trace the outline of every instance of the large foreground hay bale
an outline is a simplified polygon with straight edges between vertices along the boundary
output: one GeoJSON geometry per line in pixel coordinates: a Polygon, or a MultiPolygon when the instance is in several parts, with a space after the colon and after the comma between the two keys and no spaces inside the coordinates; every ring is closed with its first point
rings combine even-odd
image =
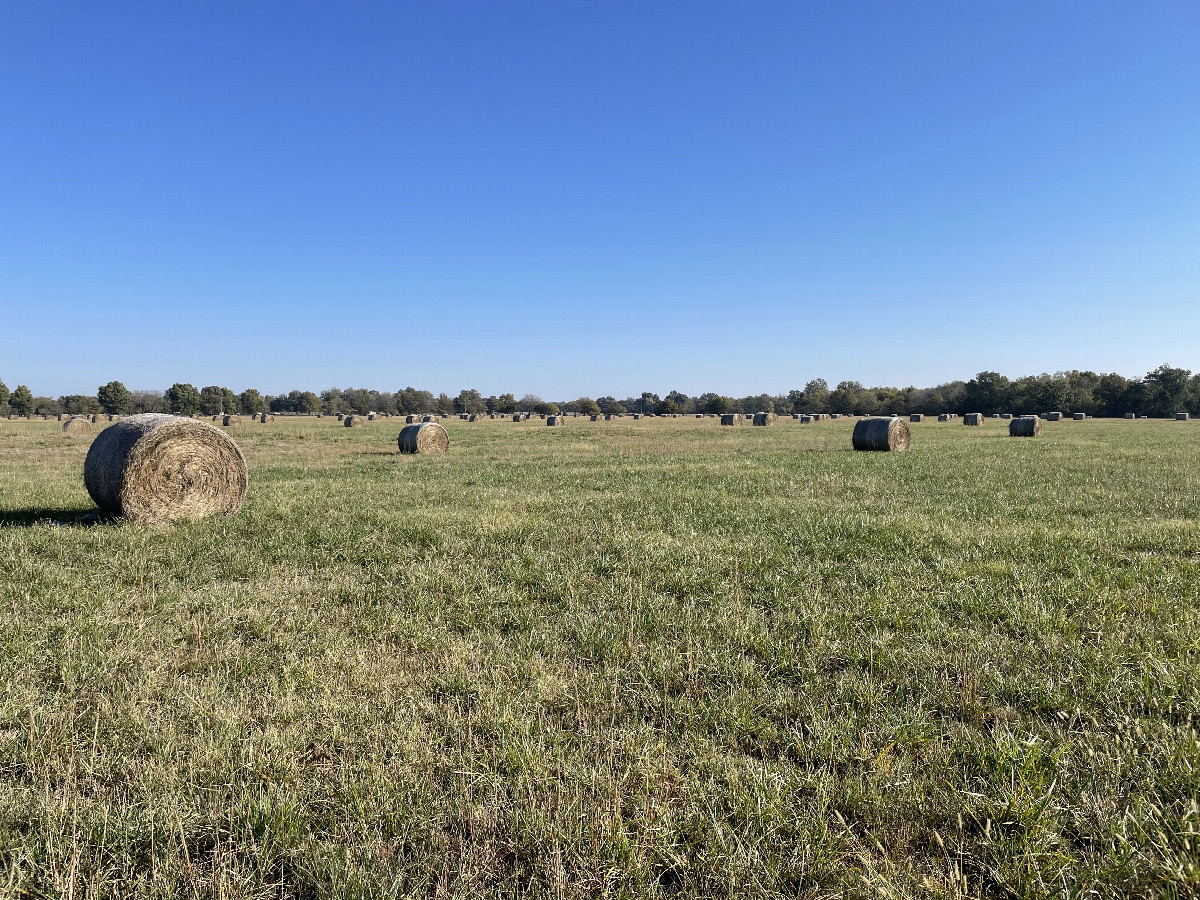
{"type": "Polygon", "coordinates": [[[365,426],[366,417],[361,415],[349,415],[344,420],[344,427],[357,428],[365,426]]]}
{"type": "Polygon", "coordinates": [[[237,512],[244,501],[249,480],[245,459],[234,441],[216,428],[196,420],[165,414],[151,413],[129,417],[103,430],[91,445],[84,466],[85,487],[104,514],[121,516],[139,523],[156,524],[237,512]]]}
{"type": "Polygon", "coordinates": [[[778,417],[774,412],[759,412],[754,415],[752,422],[753,426],[771,426],[775,425],[778,417]]]}
{"type": "Polygon", "coordinates": [[[72,417],[64,422],[62,429],[64,434],[73,435],[90,435],[92,431],[91,425],[85,417],[72,417]]]}
{"type": "Polygon", "coordinates": [[[865,417],[856,423],[852,437],[853,449],[860,451],[905,451],[909,449],[911,440],[908,425],[899,417],[865,417]]]}
{"type": "Polygon", "coordinates": [[[720,424],[724,426],[734,426],[740,424],[742,417],[738,414],[723,414],[720,420],[720,424]]]}
{"type": "Polygon", "coordinates": [[[1021,416],[1010,420],[1009,429],[1009,435],[1014,437],[1019,436],[1040,436],[1042,429],[1042,420],[1037,416],[1021,416]]]}
{"type": "Polygon", "coordinates": [[[963,419],[963,424],[969,426],[982,426],[984,423],[984,417],[982,413],[967,413],[963,419]]]}
{"type": "Polygon", "coordinates": [[[423,422],[406,425],[401,431],[398,438],[398,445],[401,453],[441,453],[448,451],[449,441],[447,433],[440,424],[429,422],[423,422]]]}

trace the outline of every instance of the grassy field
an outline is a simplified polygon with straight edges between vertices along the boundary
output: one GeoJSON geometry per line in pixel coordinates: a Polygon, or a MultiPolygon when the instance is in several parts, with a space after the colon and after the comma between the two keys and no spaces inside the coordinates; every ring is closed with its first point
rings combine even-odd
{"type": "Polygon", "coordinates": [[[396,418],[349,430],[330,420],[277,421],[232,430],[251,465],[249,500],[237,517],[165,529],[77,523],[92,508],[80,477],[88,440],[65,437],[58,422],[0,423],[0,895],[274,897],[476,896],[617,897],[889,897],[1196,896],[1200,880],[1200,423],[1103,421],[1048,423],[1041,439],[1007,439],[1006,424],[918,423],[910,454],[850,453],[850,421],[722,429],[712,420],[447,423],[452,451],[442,459],[396,455],[396,418]]]}

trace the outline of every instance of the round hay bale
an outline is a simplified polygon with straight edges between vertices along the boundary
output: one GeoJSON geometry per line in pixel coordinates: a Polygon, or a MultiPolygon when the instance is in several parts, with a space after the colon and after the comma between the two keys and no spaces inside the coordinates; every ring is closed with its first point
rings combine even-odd
{"type": "Polygon", "coordinates": [[[513,414],[512,417],[512,421],[517,422],[523,421],[522,420],[522,416],[519,414],[513,414]]]}
{"type": "Polygon", "coordinates": [[[1035,437],[1040,435],[1042,430],[1042,420],[1037,416],[1022,416],[1011,419],[1009,425],[1009,436],[1015,437],[1022,436],[1028,436],[1035,437]]]}
{"type": "Polygon", "coordinates": [[[594,422],[598,420],[598,415],[591,415],[589,420],[594,422]]]}
{"type": "Polygon", "coordinates": [[[1081,412],[1077,412],[1072,415],[1072,419],[1075,421],[1084,421],[1086,418],[1086,414],[1081,412]]]}
{"type": "Polygon", "coordinates": [[[72,417],[64,422],[62,429],[64,434],[73,435],[90,435],[92,431],[91,425],[85,417],[72,417]]]}
{"type": "Polygon", "coordinates": [[[432,415],[425,415],[422,419],[422,423],[438,423],[440,420],[438,416],[432,415]]]}
{"type": "Polygon", "coordinates": [[[940,422],[950,422],[950,414],[939,414],[937,421],[940,422]]]}
{"type": "Polygon", "coordinates": [[[260,415],[260,423],[271,423],[275,420],[275,416],[264,412],[260,415]]]}
{"type": "Polygon", "coordinates": [[[963,424],[969,426],[981,426],[984,422],[984,418],[982,413],[969,413],[964,416],[963,424]]]}
{"type": "Polygon", "coordinates": [[[58,421],[67,421],[69,417],[65,414],[60,414],[56,417],[58,421]]]}
{"type": "Polygon", "coordinates": [[[366,419],[366,417],[359,415],[351,415],[344,418],[344,427],[359,428],[364,426],[366,419]]]}
{"type": "Polygon", "coordinates": [[[398,445],[401,453],[443,453],[448,450],[449,442],[447,433],[440,424],[429,422],[423,422],[406,425],[401,431],[398,438],[398,445]]]}
{"type": "Polygon", "coordinates": [[[343,414],[339,413],[336,416],[337,421],[341,422],[345,418],[343,414]]]}
{"type": "Polygon", "coordinates": [[[1014,416],[1010,413],[1003,413],[998,416],[1003,420],[1011,420],[1014,416]]]}
{"type": "Polygon", "coordinates": [[[225,415],[221,423],[225,426],[233,426],[240,425],[241,421],[240,416],[234,415],[225,415]]]}
{"type": "Polygon", "coordinates": [[[561,426],[565,424],[565,416],[559,415],[552,415],[547,417],[546,422],[548,426],[561,426]]]}
{"type": "Polygon", "coordinates": [[[1180,412],[1176,414],[1176,420],[1181,421],[1187,421],[1189,418],[1189,412],[1180,412]]]}
{"type": "Polygon", "coordinates": [[[856,423],[852,437],[853,448],[857,451],[905,451],[909,449],[911,441],[908,425],[899,417],[865,417],[856,423]]]}
{"type": "Polygon", "coordinates": [[[642,416],[641,415],[640,413],[637,413],[633,414],[633,419],[636,420],[640,420],[642,416]]]}
{"type": "Polygon", "coordinates": [[[1130,420],[1135,419],[1135,414],[1131,412],[1127,412],[1124,416],[1125,419],[1130,420]]]}
{"type": "Polygon", "coordinates": [[[221,420],[221,416],[217,415],[213,415],[211,418],[212,423],[213,422],[218,422],[221,420]]]}
{"type": "Polygon", "coordinates": [[[839,419],[841,414],[830,414],[829,419],[834,420],[839,419]]]}
{"type": "Polygon", "coordinates": [[[724,426],[735,426],[740,424],[743,420],[742,416],[738,414],[723,414],[720,420],[720,424],[724,426]]]}
{"type": "Polygon", "coordinates": [[[235,513],[243,503],[249,483],[246,461],[234,441],[213,426],[184,417],[154,413],[131,416],[103,430],[91,445],[84,465],[84,480],[88,492],[104,514],[122,516],[137,523],[156,524],[235,513]]]}
{"type": "Polygon", "coordinates": [[[752,422],[753,426],[771,426],[775,425],[778,417],[774,412],[770,412],[760,411],[754,415],[752,422]]]}
{"type": "Polygon", "coordinates": [[[369,421],[374,421],[376,417],[374,413],[370,413],[365,417],[369,421]]]}
{"type": "Polygon", "coordinates": [[[813,419],[811,415],[802,415],[800,418],[800,422],[803,424],[807,424],[812,423],[813,419]]]}
{"type": "Polygon", "coordinates": [[[607,415],[604,415],[604,420],[607,421],[611,421],[613,415],[609,414],[605,414],[607,415]]]}
{"type": "Polygon", "coordinates": [[[405,420],[406,424],[414,424],[417,420],[417,416],[413,415],[406,415],[405,420]]]}
{"type": "Polygon", "coordinates": [[[921,423],[923,420],[923,414],[915,413],[910,415],[910,422],[917,423],[921,423]]]}
{"type": "Polygon", "coordinates": [[[1061,420],[1063,414],[1058,411],[1054,411],[1046,413],[1045,418],[1048,421],[1052,421],[1056,422],[1061,420]]]}

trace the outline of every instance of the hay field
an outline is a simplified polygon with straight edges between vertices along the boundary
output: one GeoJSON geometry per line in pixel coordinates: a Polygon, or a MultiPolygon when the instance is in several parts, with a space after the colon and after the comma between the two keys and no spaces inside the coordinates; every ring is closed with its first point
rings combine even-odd
{"type": "Polygon", "coordinates": [[[76,524],[91,507],[80,476],[89,439],[62,435],[59,422],[0,422],[0,894],[186,897],[552,896],[557,897],[892,897],[1195,896],[1200,884],[1200,422],[1048,422],[1040,439],[1008,439],[1006,422],[913,424],[911,453],[851,453],[852,419],[803,424],[784,417],[772,428],[721,428],[715,419],[531,422],[445,420],[451,452],[435,458],[397,454],[398,418],[347,428],[333,418],[244,423],[233,432],[251,467],[248,501],[237,517],[166,528],[76,524]]]}

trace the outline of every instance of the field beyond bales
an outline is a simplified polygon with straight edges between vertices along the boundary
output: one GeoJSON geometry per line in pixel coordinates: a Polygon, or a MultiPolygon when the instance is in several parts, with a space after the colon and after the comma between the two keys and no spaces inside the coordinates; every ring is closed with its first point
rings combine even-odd
{"type": "Polygon", "coordinates": [[[914,424],[910,454],[850,453],[851,420],[722,429],[714,419],[446,423],[452,444],[446,457],[398,456],[396,418],[348,430],[332,419],[282,420],[230,429],[250,463],[249,499],[237,517],[168,528],[78,524],[91,507],[80,476],[89,439],[62,435],[59,422],[0,422],[0,891],[58,896],[359,897],[389,896],[888,897],[1195,896],[1200,884],[1200,422],[1048,422],[1040,439],[1008,439],[1007,422],[914,424]]]}

